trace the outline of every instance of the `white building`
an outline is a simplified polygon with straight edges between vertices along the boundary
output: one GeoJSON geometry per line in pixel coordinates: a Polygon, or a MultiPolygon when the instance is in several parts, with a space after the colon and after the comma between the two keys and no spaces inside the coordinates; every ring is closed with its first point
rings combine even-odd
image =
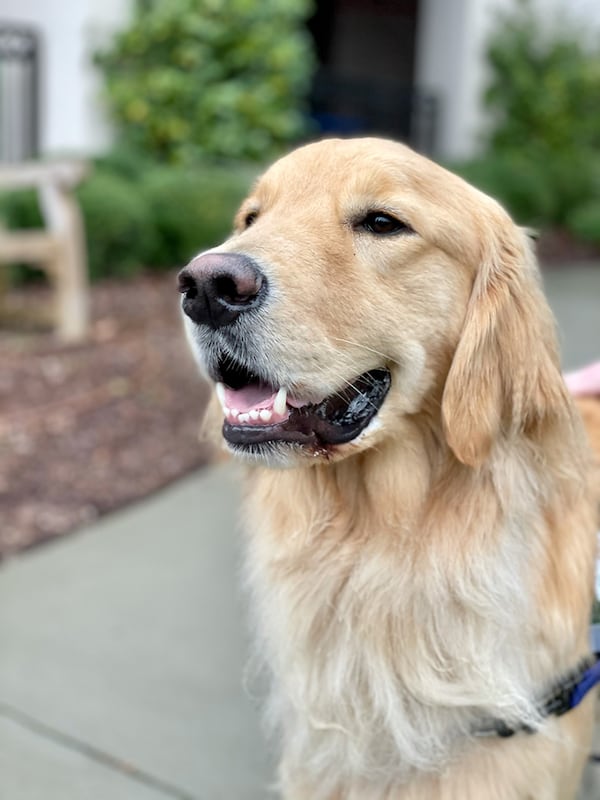
{"type": "Polygon", "coordinates": [[[43,154],[70,153],[95,153],[105,148],[110,141],[111,133],[101,101],[101,86],[98,74],[91,61],[92,55],[98,45],[106,40],[112,32],[124,25],[129,17],[131,6],[130,0],[0,0],[0,26],[4,23],[14,23],[28,26],[39,32],[41,39],[40,68],[40,148],[43,154]]]}
{"type": "MultiPolygon", "coordinates": [[[[486,43],[498,11],[512,8],[516,0],[336,0],[325,0],[316,5],[323,18],[318,40],[320,55],[342,79],[372,81],[391,79],[431,92],[439,101],[436,137],[436,155],[453,158],[470,156],[475,150],[486,119],[481,97],[486,77],[484,56],[486,43]]],[[[91,53],[115,31],[125,24],[131,12],[133,0],[0,0],[0,22],[16,22],[34,26],[42,35],[41,74],[41,149],[43,153],[71,152],[90,153],[101,151],[109,144],[111,133],[102,104],[99,77],[91,61],[91,53]]],[[[550,21],[562,13],[574,15],[587,25],[600,23],[600,0],[533,0],[550,21]]]]}

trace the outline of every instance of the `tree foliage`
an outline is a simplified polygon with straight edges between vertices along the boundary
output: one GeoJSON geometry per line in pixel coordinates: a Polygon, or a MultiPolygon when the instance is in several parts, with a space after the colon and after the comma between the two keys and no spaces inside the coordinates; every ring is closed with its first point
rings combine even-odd
{"type": "Polygon", "coordinates": [[[504,150],[516,148],[541,151],[543,155],[572,153],[600,148],[600,117],[598,113],[600,93],[600,51],[597,34],[595,43],[571,21],[564,19],[561,24],[550,24],[535,12],[530,0],[521,0],[514,12],[503,17],[490,43],[488,54],[491,78],[485,97],[485,101],[495,120],[490,139],[491,148],[504,150]]]}
{"type": "Polygon", "coordinates": [[[489,83],[484,100],[490,112],[491,122],[482,156],[475,161],[457,166],[458,170],[468,179],[502,201],[520,222],[541,226],[566,228],[578,238],[600,243],[600,31],[583,31],[568,17],[550,19],[539,12],[530,0],[518,0],[513,10],[500,17],[488,46],[489,83]]]}
{"type": "Polygon", "coordinates": [[[96,61],[104,75],[108,103],[123,140],[126,144],[166,161],[185,163],[195,159],[197,154],[228,157],[260,159],[272,156],[281,146],[300,135],[304,128],[303,103],[308,90],[313,64],[311,42],[303,24],[310,10],[309,0],[147,0],[137,4],[131,25],[115,37],[108,48],[97,54],[96,61]]]}

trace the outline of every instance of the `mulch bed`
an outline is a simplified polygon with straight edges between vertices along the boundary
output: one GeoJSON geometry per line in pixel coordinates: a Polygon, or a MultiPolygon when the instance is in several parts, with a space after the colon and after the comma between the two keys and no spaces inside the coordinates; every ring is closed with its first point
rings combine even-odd
{"type": "Polygon", "coordinates": [[[548,229],[542,231],[536,243],[536,252],[541,263],[547,268],[564,267],[570,263],[579,263],[587,261],[597,263],[600,258],[600,246],[576,240],[566,229],[548,229]]]}
{"type": "MultiPolygon", "coordinates": [[[[207,462],[211,455],[207,447],[199,442],[198,429],[208,391],[198,376],[182,332],[174,274],[96,285],[92,291],[92,328],[90,340],[83,345],[63,346],[48,332],[0,331],[0,558],[74,529],[105,513],[144,496],[207,462]]],[[[42,286],[11,292],[7,302],[11,309],[39,309],[41,317],[52,298],[42,286]]]]}

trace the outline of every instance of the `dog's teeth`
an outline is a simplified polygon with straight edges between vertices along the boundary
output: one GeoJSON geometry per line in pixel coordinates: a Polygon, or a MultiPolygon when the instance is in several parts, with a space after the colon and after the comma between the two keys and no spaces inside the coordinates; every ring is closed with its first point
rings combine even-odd
{"type": "Polygon", "coordinates": [[[240,413],[238,416],[238,421],[241,423],[246,423],[248,422],[250,418],[249,414],[244,412],[245,413],[240,413]]]}
{"type": "Polygon", "coordinates": [[[225,387],[223,383],[217,382],[215,386],[217,396],[222,407],[225,412],[226,407],[227,409],[226,402],[226,396],[225,387]]]}
{"type": "Polygon", "coordinates": [[[229,410],[229,413],[232,418],[237,419],[240,413],[238,409],[233,408],[229,410]]]}
{"type": "Polygon", "coordinates": [[[259,413],[260,419],[264,422],[269,422],[271,419],[272,415],[272,411],[268,409],[262,409],[259,413]]]}
{"type": "Polygon", "coordinates": [[[287,389],[284,387],[279,388],[279,389],[275,399],[273,407],[273,411],[280,416],[284,414],[286,409],[287,393],[287,389]]]}
{"type": "Polygon", "coordinates": [[[250,419],[254,421],[255,421],[259,419],[259,411],[255,409],[254,409],[249,412],[250,419]]]}
{"type": "Polygon", "coordinates": [[[231,413],[231,411],[227,406],[223,406],[223,410],[225,417],[229,417],[231,413]]]}

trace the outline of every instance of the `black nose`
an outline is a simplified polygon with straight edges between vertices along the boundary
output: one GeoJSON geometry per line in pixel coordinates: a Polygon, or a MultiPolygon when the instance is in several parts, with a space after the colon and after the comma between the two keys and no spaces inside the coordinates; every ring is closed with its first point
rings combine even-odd
{"type": "Polygon", "coordinates": [[[215,329],[232,324],[244,312],[258,307],[264,300],[266,293],[266,279],[252,259],[244,255],[232,253],[210,253],[197,257],[178,274],[178,289],[184,295],[182,306],[184,313],[199,325],[207,325],[215,329]]]}

